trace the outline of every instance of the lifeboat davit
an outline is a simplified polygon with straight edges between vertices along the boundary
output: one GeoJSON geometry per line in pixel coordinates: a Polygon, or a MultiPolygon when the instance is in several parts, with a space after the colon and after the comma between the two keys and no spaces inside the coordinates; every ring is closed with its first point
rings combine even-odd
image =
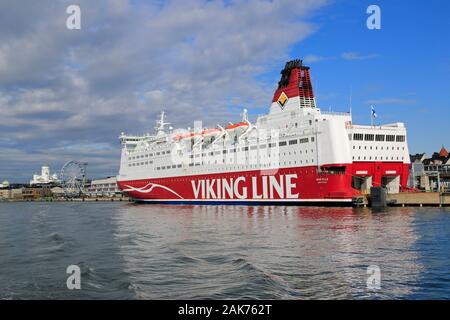
{"type": "Polygon", "coordinates": [[[211,129],[206,129],[202,131],[202,136],[206,138],[209,137],[216,137],[220,135],[221,134],[221,130],[217,128],[209,128],[211,129]]]}

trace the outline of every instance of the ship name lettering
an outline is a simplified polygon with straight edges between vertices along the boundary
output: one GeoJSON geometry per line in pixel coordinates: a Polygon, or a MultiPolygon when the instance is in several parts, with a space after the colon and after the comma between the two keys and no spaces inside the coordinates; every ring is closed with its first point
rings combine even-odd
{"type": "Polygon", "coordinates": [[[207,179],[191,180],[193,194],[195,199],[247,199],[250,191],[251,199],[294,199],[299,198],[299,194],[294,191],[297,189],[297,174],[285,174],[287,175],[254,176],[249,179],[243,176],[235,178],[207,179]]]}

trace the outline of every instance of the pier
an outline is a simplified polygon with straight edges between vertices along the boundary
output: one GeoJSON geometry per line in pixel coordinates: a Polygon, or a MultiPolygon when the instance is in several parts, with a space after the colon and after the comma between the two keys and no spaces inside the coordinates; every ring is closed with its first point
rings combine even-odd
{"type": "Polygon", "coordinates": [[[450,192],[425,192],[413,193],[403,192],[405,193],[389,194],[387,196],[387,204],[390,206],[403,206],[401,207],[410,206],[420,206],[418,207],[427,206],[433,206],[437,207],[450,206],[450,192]]]}
{"type": "Polygon", "coordinates": [[[384,207],[388,206],[397,207],[450,207],[450,192],[403,192],[399,193],[386,194],[383,196],[377,195],[372,199],[370,194],[367,194],[354,198],[353,205],[355,207],[384,207]]]}

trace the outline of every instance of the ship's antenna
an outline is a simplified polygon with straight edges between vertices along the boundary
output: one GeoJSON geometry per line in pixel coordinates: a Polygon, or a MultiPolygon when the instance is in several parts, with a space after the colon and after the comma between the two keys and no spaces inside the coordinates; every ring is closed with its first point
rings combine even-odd
{"type": "Polygon", "coordinates": [[[160,132],[164,132],[165,128],[165,126],[169,125],[172,123],[165,122],[165,112],[161,110],[160,119],[156,121],[157,126],[155,128],[158,133],[160,132]]]}
{"type": "Polygon", "coordinates": [[[242,121],[244,122],[248,122],[248,113],[247,109],[244,109],[242,115],[242,121]]]}

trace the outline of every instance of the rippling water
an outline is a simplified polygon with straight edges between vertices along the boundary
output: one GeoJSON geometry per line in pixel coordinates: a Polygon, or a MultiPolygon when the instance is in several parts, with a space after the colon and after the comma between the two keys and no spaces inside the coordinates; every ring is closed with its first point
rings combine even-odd
{"type": "Polygon", "coordinates": [[[0,299],[209,299],[317,299],[382,299],[387,298],[420,299],[425,298],[450,299],[450,209],[438,208],[392,208],[375,213],[367,209],[298,207],[194,206],[137,205],[129,203],[0,203],[0,299]],[[68,290],[66,286],[66,267],[73,264],[81,267],[81,290],[68,290]],[[381,290],[371,290],[366,287],[368,265],[378,265],[381,271],[381,290]]]}

